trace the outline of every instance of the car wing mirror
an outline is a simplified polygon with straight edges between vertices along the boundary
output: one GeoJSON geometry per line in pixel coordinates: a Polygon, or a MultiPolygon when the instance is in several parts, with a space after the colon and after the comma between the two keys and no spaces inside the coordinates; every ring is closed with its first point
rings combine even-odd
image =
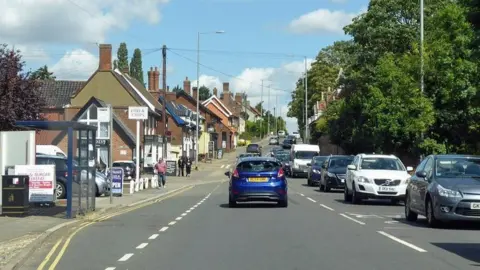
{"type": "Polygon", "coordinates": [[[427,173],[424,171],[418,171],[417,173],[416,171],[416,176],[420,178],[425,179],[427,177],[427,173]]]}
{"type": "Polygon", "coordinates": [[[408,173],[409,172],[412,172],[413,171],[413,167],[409,166],[408,165],[406,169],[408,173]]]}
{"type": "Polygon", "coordinates": [[[348,165],[347,168],[349,170],[356,170],[356,166],[354,165],[348,165]]]}
{"type": "Polygon", "coordinates": [[[224,173],[226,175],[224,176],[230,177],[231,173],[232,172],[228,171],[224,173]]]}
{"type": "Polygon", "coordinates": [[[307,166],[311,166],[311,163],[307,163],[307,166]]]}

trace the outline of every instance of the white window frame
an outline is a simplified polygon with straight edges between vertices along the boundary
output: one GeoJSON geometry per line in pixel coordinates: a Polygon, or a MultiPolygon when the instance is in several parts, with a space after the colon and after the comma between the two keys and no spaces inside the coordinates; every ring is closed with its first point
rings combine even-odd
{"type": "Polygon", "coordinates": [[[90,109],[93,107],[99,108],[95,105],[93,104],[83,113],[85,114],[86,112],[86,119],[79,119],[78,122],[84,123],[89,125],[92,123],[97,123],[97,126],[96,139],[110,139],[110,136],[109,136],[111,132],[110,127],[110,125],[108,125],[108,122],[104,122],[100,121],[97,119],[90,119],[90,109]],[[108,126],[107,132],[107,136],[102,138],[100,130],[101,123],[106,123],[108,126]]]}

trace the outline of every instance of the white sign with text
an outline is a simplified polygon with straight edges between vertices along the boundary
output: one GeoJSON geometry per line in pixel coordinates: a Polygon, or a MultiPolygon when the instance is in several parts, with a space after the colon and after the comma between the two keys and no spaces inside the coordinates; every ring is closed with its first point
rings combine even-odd
{"type": "Polygon", "coordinates": [[[15,175],[29,175],[29,202],[55,202],[56,198],[55,193],[56,180],[55,169],[55,165],[15,165],[15,175]]]}
{"type": "Polygon", "coordinates": [[[147,120],[148,118],[148,107],[136,107],[130,106],[132,107],[128,107],[128,118],[131,120],[147,120]]]}

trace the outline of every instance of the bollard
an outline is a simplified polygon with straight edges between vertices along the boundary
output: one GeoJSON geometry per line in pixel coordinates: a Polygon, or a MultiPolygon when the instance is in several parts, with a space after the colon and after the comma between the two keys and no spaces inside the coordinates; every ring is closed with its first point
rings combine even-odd
{"type": "Polygon", "coordinates": [[[130,187],[129,193],[132,194],[134,193],[135,184],[133,180],[130,180],[130,185],[129,189],[130,187]]]}
{"type": "Polygon", "coordinates": [[[147,177],[145,184],[145,189],[148,189],[149,187],[149,183],[150,181],[147,177]]]}
{"type": "Polygon", "coordinates": [[[143,180],[144,182],[143,178],[140,178],[139,181],[139,189],[140,191],[143,190],[143,180]]]}
{"type": "Polygon", "coordinates": [[[139,190],[139,180],[135,180],[135,192],[138,192],[139,190]]]}

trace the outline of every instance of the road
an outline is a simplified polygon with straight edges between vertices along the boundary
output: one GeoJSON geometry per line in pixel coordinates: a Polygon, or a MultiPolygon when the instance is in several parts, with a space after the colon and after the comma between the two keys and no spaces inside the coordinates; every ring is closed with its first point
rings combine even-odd
{"type": "MultiPolygon", "coordinates": [[[[306,179],[289,179],[289,208],[279,208],[266,204],[247,204],[237,208],[228,208],[228,183],[224,182],[200,185],[158,203],[141,208],[86,227],[74,236],[62,256],[54,255],[44,269],[48,269],[52,260],[59,258],[55,269],[81,270],[99,269],[118,270],[131,269],[206,270],[227,269],[236,270],[255,269],[304,270],[319,269],[339,270],[350,269],[366,270],[379,269],[433,269],[440,270],[463,269],[478,269],[480,262],[479,248],[480,236],[479,229],[458,227],[439,229],[428,229],[425,222],[405,223],[403,216],[403,206],[394,206],[385,202],[375,201],[357,205],[343,204],[343,192],[322,193],[318,191],[318,187],[306,187],[306,179]]],[[[35,255],[24,269],[35,269],[45,257],[35,255]]]]}

